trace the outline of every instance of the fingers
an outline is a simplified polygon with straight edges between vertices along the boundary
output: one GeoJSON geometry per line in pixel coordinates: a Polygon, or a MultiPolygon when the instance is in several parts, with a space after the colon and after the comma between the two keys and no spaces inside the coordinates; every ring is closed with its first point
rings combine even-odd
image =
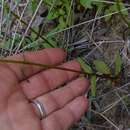
{"type": "Polygon", "coordinates": [[[36,99],[37,100],[42,104],[43,104],[45,112],[46,112],[46,115],[48,115],[53,112],[65,106],[65,105],[71,101],[75,98],[79,96],[80,96],[85,93],[88,87],[88,80],[87,80],[84,78],[79,78],[71,82],[65,86],[56,90],[46,94],[46,95],[41,96],[36,99]]]}
{"type": "MultiPolygon", "coordinates": [[[[79,73],[72,72],[68,71],[52,69],[44,71],[43,71],[29,78],[29,82],[24,81],[24,82],[21,83],[21,85],[26,96],[30,99],[36,98],[37,97],[43,94],[55,89],[55,88],[59,87],[68,81],[72,80],[73,79],[79,75],[79,73]]],[[[62,65],[61,66],[65,68],[74,69],[78,71],[80,71],[81,67],[80,69],[80,64],[76,61],[72,61],[65,63],[62,65]]]]}
{"type": "Polygon", "coordinates": [[[42,121],[42,125],[44,130],[66,130],[74,123],[80,119],[80,118],[84,113],[87,109],[88,105],[88,102],[86,98],[82,96],[80,97],[78,97],[74,100],[68,104],[63,108],[53,113],[49,116],[43,120],[42,121]]]}
{"type": "MultiPolygon", "coordinates": [[[[23,60],[28,61],[36,63],[44,64],[55,65],[60,63],[64,61],[66,55],[64,51],[62,49],[56,48],[55,49],[51,48],[52,49],[45,49],[40,51],[32,52],[25,52],[24,54],[20,54],[9,57],[6,58],[12,60],[25,61],[23,60]]],[[[42,70],[44,68],[28,65],[16,64],[18,65],[11,63],[9,63],[8,66],[8,68],[11,68],[9,69],[15,73],[12,74],[15,74],[18,78],[20,81],[25,79],[42,70]]]]}
{"type": "MultiPolygon", "coordinates": [[[[1,113],[1,117],[3,117],[4,118],[0,118],[0,125],[2,125],[2,122],[6,122],[4,129],[2,126],[2,128],[0,127],[1,130],[6,130],[10,129],[15,130],[41,130],[39,119],[34,112],[31,105],[30,105],[21,91],[15,91],[14,93],[10,95],[8,99],[6,99],[4,103],[3,104],[4,104],[1,110],[2,110],[1,113]],[[8,128],[8,126],[11,126],[11,128],[8,128]],[[6,126],[7,124],[7,128],[6,126]]],[[[2,104],[1,104],[0,106],[2,106],[2,104]]]]}

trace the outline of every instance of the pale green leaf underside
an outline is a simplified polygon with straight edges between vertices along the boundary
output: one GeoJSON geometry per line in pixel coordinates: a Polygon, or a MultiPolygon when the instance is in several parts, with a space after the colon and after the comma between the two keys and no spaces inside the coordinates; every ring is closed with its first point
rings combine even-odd
{"type": "Polygon", "coordinates": [[[78,57],[77,59],[81,66],[81,67],[84,71],[85,72],[89,74],[92,74],[93,72],[90,66],[86,64],[82,58],[78,57]]]}
{"type": "Polygon", "coordinates": [[[96,68],[96,70],[102,74],[111,74],[111,71],[107,64],[105,62],[98,60],[94,60],[94,64],[96,68]]]}

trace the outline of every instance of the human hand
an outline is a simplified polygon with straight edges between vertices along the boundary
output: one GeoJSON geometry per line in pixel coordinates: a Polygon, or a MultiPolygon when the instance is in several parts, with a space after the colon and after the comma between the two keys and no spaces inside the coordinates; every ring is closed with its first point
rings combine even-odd
{"type": "MultiPolygon", "coordinates": [[[[39,67],[29,65],[15,64],[10,63],[6,64],[0,63],[0,130],[65,130],[69,128],[72,124],[79,120],[86,110],[88,105],[87,100],[83,95],[88,87],[88,82],[84,77],[80,78],[78,73],[61,70],[52,69],[44,70],[39,67]],[[46,115],[47,116],[40,121],[38,110],[35,105],[29,102],[32,100],[36,100],[43,104],[46,115]],[[65,85],[62,87],[60,86],[65,85]]],[[[62,63],[66,56],[65,52],[61,49],[55,48],[57,49],[45,49],[40,51],[34,52],[28,52],[24,53],[24,58],[22,53],[20,54],[9,57],[6,59],[17,60],[24,60],[33,62],[37,63],[53,65],[59,65],[66,68],[73,69],[80,71],[80,64],[76,61],[70,61],[66,63],[62,63]]]]}

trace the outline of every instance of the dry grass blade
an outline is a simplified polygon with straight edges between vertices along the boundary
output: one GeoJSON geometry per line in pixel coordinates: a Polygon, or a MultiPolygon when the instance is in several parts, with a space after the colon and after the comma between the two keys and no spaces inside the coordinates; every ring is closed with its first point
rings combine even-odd
{"type": "MultiPolygon", "coordinates": [[[[115,15],[120,13],[120,11],[119,11],[111,13],[95,18],[90,20],[88,20],[87,21],[74,25],[59,31],[55,32],[48,36],[52,36],[57,34],[71,29],[76,28],[82,25],[93,22],[93,21],[102,19],[106,17],[108,17],[112,15],[115,15]]],[[[123,9],[121,11],[122,12],[126,11],[130,9],[130,7],[123,9]]]]}
{"type": "Polygon", "coordinates": [[[92,112],[99,115],[105,119],[107,122],[108,120],[108,124],[109,122],[116,130],[120,130],[114,123],[101,113],[97,112],[98,111],[91,110],[92,112]]]}
{"type": "MultiPolygon", "coordinates": [[[[38,36],[50,45],[50,46],[54,47],[54,45],[49,42],[46,37],[43,36],[38,34],[38,32],[36,32],[33,28],[29,27],[30,30],[37,35],[40,35],[38,36]]],[[[20,17],[12,11],[11,10],[11,14],[17,19],[21,21],[20,22],[24,24],[25,26],[29,26],[28,25],[24,20],[20,19],[20,17]]]]}

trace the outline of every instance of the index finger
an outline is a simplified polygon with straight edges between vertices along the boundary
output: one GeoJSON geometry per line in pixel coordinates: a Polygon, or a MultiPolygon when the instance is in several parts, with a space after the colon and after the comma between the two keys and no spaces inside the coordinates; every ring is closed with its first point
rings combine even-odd
{"type": "MultiPolygon", "coordinates": [[[[56,65],[62,63],[64,60],[66,56],[66,53],[62,50],[64,49],[56,48],[49,48],[51,49],[46,49],[38,51],[32,52],[25,52],[23,55],[22,53],[20,54],[8,57],[7,58],[7,59],[12,60],[23,61],[27,61],[36,63],[41,64],[56,65]]],[[[20,81],[24,80],[29,77],[30,77],[35,74],[41,71],[43,68],[31,65],[16,64],[12,63],[8,63],[7,66],[8,64],[8,70],[10,70],[11,71],[13,75],[17,76],[18,80],[20,81]]]]}

